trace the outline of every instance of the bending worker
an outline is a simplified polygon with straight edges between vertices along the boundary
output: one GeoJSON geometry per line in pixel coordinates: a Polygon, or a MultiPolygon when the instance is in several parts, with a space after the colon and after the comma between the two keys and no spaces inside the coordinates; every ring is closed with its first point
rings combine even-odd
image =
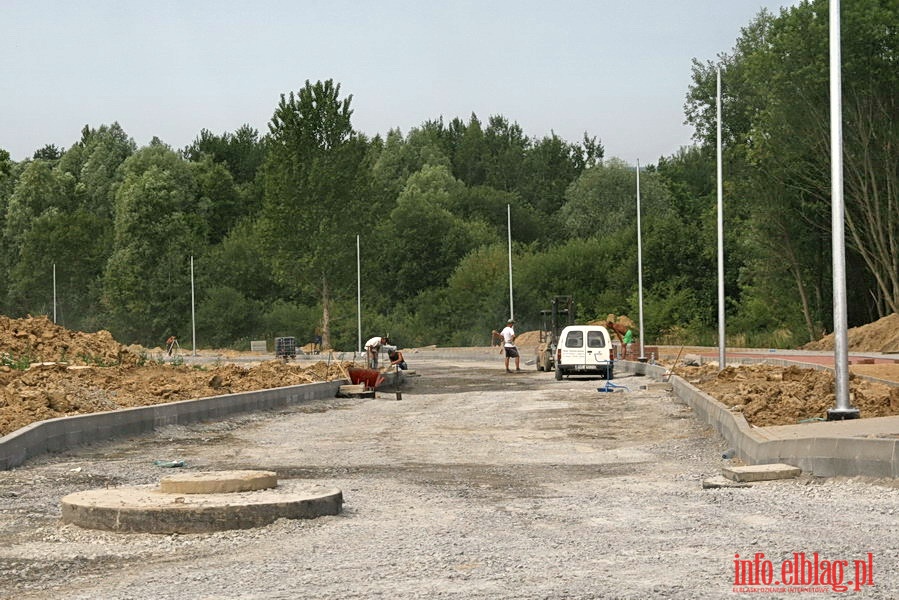
{"type": "Polygon", "coordinates": [[[384,346],[391,365],[395,366],[401,370],[407,370],[407,364],[404,359],[403,353],[395,346],[384,346]]]}
{"type": "Polygon", "coordinates": [[[365,344],[364,348],[365,348],[367,363],[369,368],[374,369],[378,369],[378,358],[381,346],[387,343],[387,339],[384,337],[376,336],[368,340],[365,344]]]}

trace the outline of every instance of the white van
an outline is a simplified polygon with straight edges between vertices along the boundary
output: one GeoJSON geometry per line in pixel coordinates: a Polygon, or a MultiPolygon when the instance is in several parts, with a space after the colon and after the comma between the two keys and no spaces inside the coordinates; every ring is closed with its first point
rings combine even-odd
{"type": "Polygon", "coordinates": [[[612,379],[613,373],[612,345],[608,330],[604,326],[592,325],[572,325],[564,328],[560,335],[556,351],[555,370],[555,378],[560,381],[564,375],[579,374],[598,374],[607,379],[612,379]]]}

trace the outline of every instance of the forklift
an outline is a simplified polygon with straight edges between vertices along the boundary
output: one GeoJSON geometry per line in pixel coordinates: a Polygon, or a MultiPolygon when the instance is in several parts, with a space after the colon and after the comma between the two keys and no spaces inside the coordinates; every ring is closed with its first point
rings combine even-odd
{"type": "Polygon", "coordinates": [[[541,310],[542,326],[539,335],[539,341],[536,351],[536,367],[538,371],[554,371],[555,356],[559,335],[566,326],[574,324],[575,320],[575,306],[571,296],[554,296],[551,301],[551,308],[547,310],[541,310]]]}

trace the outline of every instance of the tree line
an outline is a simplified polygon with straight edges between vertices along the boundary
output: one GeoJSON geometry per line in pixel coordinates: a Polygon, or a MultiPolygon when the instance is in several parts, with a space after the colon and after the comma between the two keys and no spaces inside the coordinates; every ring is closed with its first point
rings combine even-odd
{"type": "MultiPolygon", "coordinates": [[[[515,317],[521,329],[537,328],[553,295],[573,295],[581,321],[637,312],[636,167],[606,154],[600,140],[587,134],[572,143],[557,136],[531,137],[506,116],[434,119],[409,130],[367,137],[352,127],[352,96],[329,80],[310,82],[280,97],[265,134],[246,125],[221,135],[204,129],[187,148],[175,149],[156,139],[139,148],[118,123],[84,127],[79,140],[65,151],[50,144],[18,163],[0,148],[0,311],[11,316],[57,313],[59,323],[80,330],[109,329],[120,341],[156,345],[173,333],[186,337],[191,327],[191,257],[195,265],[197,335],[200,345],[248,347],[249,340],[291,335],[304,342],[319,334],[328,346],[349,350],[357,344],[357,291],[361,289],[363,337],[388,333],[403,346],[489,344],[491,330],[509,316],[508,234],[511,238],[515,317]],[[362,279],[357,289],[357,235],[362,279]]],[[[763,11],[743,29],[732,51],[707,62],[694,61],[685,109],[697,143],[640,169],[645,334],[647,343],[716,343],[717,292],[715,71],[721,68],[723,85],[726,309],[730,345],[794,346],[816,338],[831,327],[827,0],[813,0],[774,14],[763,11]]],[[[843,3],[842,34],[849,324],[866,323],[899,309],[899,160],[897,40],[899,5],[895,0],[855,0],[843,3]]]]}

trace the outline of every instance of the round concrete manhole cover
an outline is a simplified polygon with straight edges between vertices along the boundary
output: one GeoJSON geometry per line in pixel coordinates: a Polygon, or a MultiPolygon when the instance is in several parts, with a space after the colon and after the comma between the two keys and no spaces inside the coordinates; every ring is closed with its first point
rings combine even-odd
{"type": "Polygon", "coordinates": [[[340,489],[297,480],[278,483],[273,473],[262,471],[219,472],[221,478],[212,473],[186,474],[164,478],[165,485],[149,485],[91,490],[69,494],[61,499],[63,522],[87,528],[127,532],[162,533],[196,533],[248,528],[266,525],[280,518],[311,518],[338,514],[342,507],[342,493],[340,489]]]}

